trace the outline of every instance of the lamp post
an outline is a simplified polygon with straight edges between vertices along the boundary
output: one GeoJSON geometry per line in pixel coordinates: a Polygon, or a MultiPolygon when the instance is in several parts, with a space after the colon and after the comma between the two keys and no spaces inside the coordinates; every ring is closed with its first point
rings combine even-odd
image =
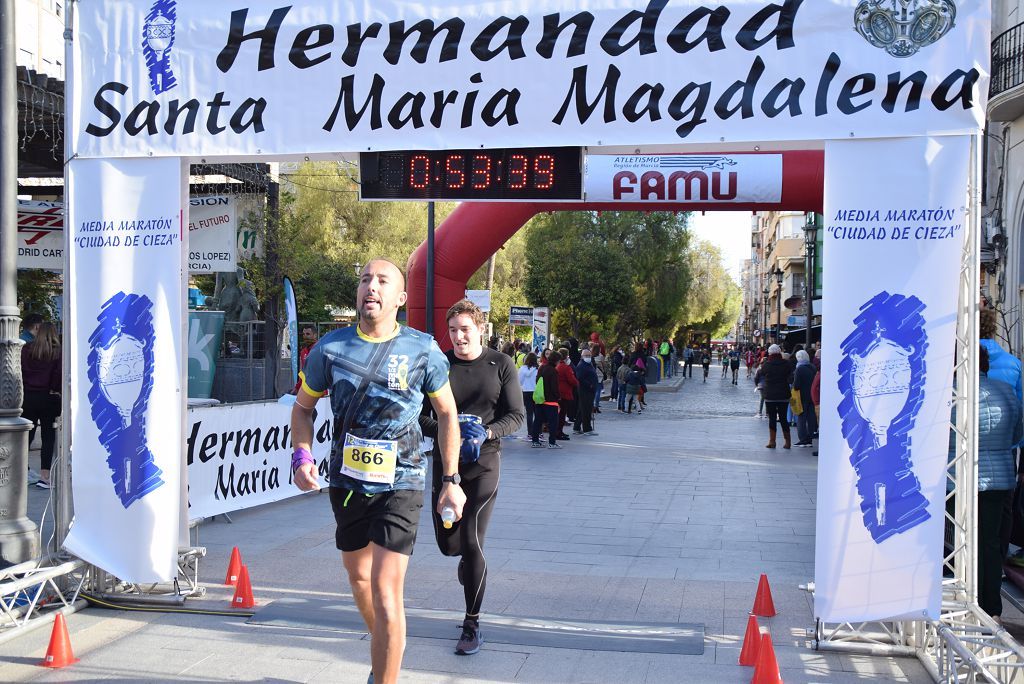
{"type": "MultiPolygon", "coordinates": [[[[766,339],[768,335],[768,301],[770,290],[767,281],[762,291],[763,297],[763,304],[760,319],[762,334],[766,339]]],[[[763,345],[766,340],[762,340],[763,345]]]]}
{"type": "Polygon", "coordinates": [[[816,212],[808,212],[805,227],[805,269],[806,273],[805,282],[806,336],[805,338],[806,347],[810,347],[811,339],[811,332],[813,317],[813,297],[815,289],[815,279],[814,262],[816,246],[817,225],[816,212]]]}
{"type": "Polygon", "coordinates": [[[777,286],[776,291],[777,307],[777,311],[775,333],[775,343],[779,344],[781,340],[781,305],[782,285],[784,273],[782,269],[777,266],[775,267],[774,274],[777,286]]]}
{"type": "Polygon", "coordinates": [[[17,114],[15,17],[15,3],[0,3],[0,129],[8,132],[0,138],[0,558],[16,565],[38,556],[37,527],[27,516],[27,473],[29,421],[20,417],[23,394],[20,357],[23,343],[19,336],[20,313],[17,304],[16,261],[17,249],[16,207],[17,183],[17,114]]]}

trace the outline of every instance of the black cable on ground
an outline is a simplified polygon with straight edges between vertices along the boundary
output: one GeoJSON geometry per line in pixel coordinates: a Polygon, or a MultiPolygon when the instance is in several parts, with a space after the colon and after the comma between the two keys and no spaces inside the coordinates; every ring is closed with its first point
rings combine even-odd
{"type": "Polygon", "coordinates": [[[159,606],[145,606],[129,605],[107,601],[83,592],[79,596],[91,605],[104,608],[128,611],[141,612],[174,613],[200,615],[225,616],[243,617],[248,618],[253,616],[255,612],[234,610],[227,611],[200,609],[179,608],[159,606]]]}

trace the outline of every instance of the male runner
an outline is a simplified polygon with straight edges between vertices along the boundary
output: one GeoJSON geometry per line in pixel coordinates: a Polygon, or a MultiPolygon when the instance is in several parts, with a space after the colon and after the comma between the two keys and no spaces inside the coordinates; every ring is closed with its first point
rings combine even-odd
{"type": "MultiPolygon", "coordinates": [[[[460,415],[463,438],[459,466],[462,487],[467,497],[462,520],[446,529],[439,514],[433,516],[435,539],[444,556],[460,556],[456,577],[464,587],[465,613],[461,636],[454,651],[458,655],[472,655],[478,652],[483,641],[480,625],[480,615],[489,572],[484,550],[485,537],[497,497],[501,463],[501,438],[513,433],[520,427],[526,414],[517,372],[513,362],[508,356],[482,346],[481,342],[486,333],[486,316],[478,306],[466,299],[453,304],[447,314],[448,331],[454,349],[446,354],[451,367],[449,375],[452,390],[460,415]]],[[[440,460],[435,451],[432,473],[432,493],[436,497],[441,489],[440,460]]],[[[431,415],[419,418],[425,434],[434,438],[436,425],[431,415]]]]}
{"type": "Polygon", "coordinates": [[[444,482],[438,497],[438,511],[449,505],[460,519],[466,497],[458,483],[458,456],[461,442],[455,402],[448,382],[448,362],[430,335],[397,325],[397,311],[406,301],[404,275],[392,262],[376,258],[362,269],[357,294],[359,325],[330,332],[310,351],[291,421],[295,450],[292,460],[295,484],[305,492],[318,488],[317,467],[309,451],[313,434],[312,412],[317,400],[329,390],[334,417],[330,469],[330,499],[337,524],[336,539],[357,605],[371,635],[371,684],[396,684],[405,647],[404,580],[416,536],[425,485],[426,462],[419,449],[422,438],[418,417],[426,394],[436,412],[444,482]]]}

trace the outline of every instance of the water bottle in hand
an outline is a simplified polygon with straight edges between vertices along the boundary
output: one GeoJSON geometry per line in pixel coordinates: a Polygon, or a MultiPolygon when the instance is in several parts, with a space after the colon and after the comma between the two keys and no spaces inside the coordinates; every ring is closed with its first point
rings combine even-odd
{"type": "Polygon", "coordinates": [[[451,529],[456,519],[456,514],[454,509],[450,506],[446,506],[442,509],[441,516],[444,529],[451,529]]]}

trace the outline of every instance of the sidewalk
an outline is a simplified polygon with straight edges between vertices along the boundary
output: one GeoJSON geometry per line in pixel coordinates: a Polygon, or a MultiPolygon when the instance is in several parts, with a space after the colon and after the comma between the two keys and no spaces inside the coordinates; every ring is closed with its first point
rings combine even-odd
{"type": "MultiPolygon", "coordinates": [[[[930,682],[917,660],[843,655],[810,651],[807,630],[814,627],[809,596],[797,587],[813,578],[816,460],[809,449],[765,450],[766,423],[756,418],[757,397],[742,370],[738,386],[713,374],[705,385],[696,375],[675,391],[648,393],[649,410],[631,417],[614,412],[614,402],[603,402],[594,437],[573,437],[561,451],[533,450],[525,440],[504,440],[502,485],[487,539],[489,574],[482,621],[485,643],[479,655],[458,658],[452,652],[459,633],[457,622],[437,638],[411,638],[405,656],[402,682],[639,682],[750,682],[753,670],[736,664],[759,573],[769,574],[778,616],[760,623],[770,629],[785,683],[930,682]],[[651,655],[486,644],[487,614],[660,623],[702,623],[706,630],[703,656],[651,655]]],[[[68,619],[78,665],[52,672],[34,666],[45,653],[48,629],[0,647],[0,681],[79,681],[109,678],[136,681],[269,681],[364,682],[370,669],[367,638],[334,632],[249,626],[243,618],[180,614],[130,613],[89,609],[68,619]]],[[[333,524],[326,495],[320,493],[232,515],[233,525],[221,519],[202,525],[199,542],[210,550],[201,567],[209,596],[188,602],[187,608],[224,610],[231,594],[221,585],[231,547],[238,545],[251,574],[258,606],[280,598],[331,598],[351,603],[333,538],[333,524]]],[[[406,605],[423,609],[462,610],[462,591],[455,578],[456,560],[441,556],[434,545],[429,521],[425,515],[406,585],[406,605]]]]}

